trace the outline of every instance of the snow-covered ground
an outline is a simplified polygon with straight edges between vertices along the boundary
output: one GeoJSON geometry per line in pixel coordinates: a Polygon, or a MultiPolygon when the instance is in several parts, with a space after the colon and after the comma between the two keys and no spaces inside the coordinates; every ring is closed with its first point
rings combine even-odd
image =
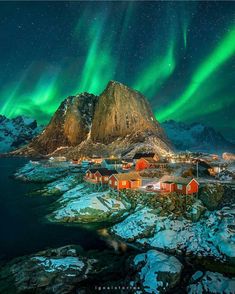
{"type": "Polygon", "coordinates": [[[131,240],[135,240],[144,236],[147,236],[151,234],[151,231],[154,232],[155,225],[159,218],[156,214],[154,214],[153,210],[148,208],[142,208],[129,216],[122,222],[113,226],[111,230],[112,233],[116,234],[122,238],[122,239],[131,240]]]}
{"type": "Polygon", "coordinates": [[[93,258],[91,259],[81,254],[80,250],[77,246],[70,245],[62,247],[49,249],[30,255],[17,258],[1,267],[0,272],[1,279],[0,280],[0,292],[5,294],[12,293],[51,293],[55,294],[76,293],[75,288],[77,287],[78,283],[87,279],[90,272],[94,273],[97,260],[93,258]]]}
{"type": "Polygon", "coordinates": [[[191,283],[187,288],[187,293],[192,294],[214,293],[218,293],[231,294],[235,293],[235,278],[230,278],[226,277],[219,273],[210,272],[208,271],[203,274],[203,273],[198,271],[193,275],[191,279],[191,283]]]}
{"type": "Polygon", "coordinates": [[[65,193],[73,188],[78,184],[79,180],[78,176],[76,174],[72,174],[59,179],[53,182],[46,185],[42,192],[43,195],[53,195],[65,193]]]}
{"type": "Polygon", "coordinates": [[[124,239],[129,240],[134,240],[140,244],[149,246],[153,248],[160,249],[171,252],[175,252],[188,255],[200,257],[201,256],[208,257],[212,257],[221,261],[227,261],[235,265],[235,236],[234,232],[235,220],[235,206],[230,208],[226,207],[218,211],[212,212],[206,212],[199,222],[192,222],[182,217],[178,218],[172,215],[164,216],[159,216],[154,213],[152,209],[144,208],[127,217],[124,221],[115,225],[111,230],[115,234],[124,239]]]}
{"type": "Polygon", "coordinates": [[[166,255],[166,254],[159,252],[155,250],[150,250],[145,253],[137,255],[134,259],[134,265],[138,268],[140,268],[138,274],[140,280],[145,293],[164,293],[168,290],[173,287],[179,282],[181,273],[183,266],[175,257],[166,255]]]}
{"type": "Polygon", "coordinates": [[[21,168],[15,173],[15,177],[18,179],[25,181],[40,182],[44,183],[49,182],[51,182],[64,176],[64,177],[68,176],[70,172],[74,171],[78,168],[74,165],[69,162],[57,162],[39,161],[41,162],[35,161],[31,161],[21,168]]]}
{"type": "Polygon", "coordinates": [[[81,271],[85,266],[84,262],[82,261],[77,257],[69,256],[61,258],[49,258],[41,256],[37,256],[30,258],[34,261],[39,265],[41,265],[47,273],[48,272],[67,271],[68,269],[77,271],[81,271]]]}
{"type": "Polygon", "coordinates": [[[130,203],[125,200],[120,198],[115,194],[109,191],[99,192],[90,192],[88,187],[84,187],[84,184],[79,184],[74,188],[66,193],[57,201],[58,207],[49,217],[50,221],[63,222],[93,222],[106,221],[117,218],[123,215],[128,212],[131,207],[130,203]]]}

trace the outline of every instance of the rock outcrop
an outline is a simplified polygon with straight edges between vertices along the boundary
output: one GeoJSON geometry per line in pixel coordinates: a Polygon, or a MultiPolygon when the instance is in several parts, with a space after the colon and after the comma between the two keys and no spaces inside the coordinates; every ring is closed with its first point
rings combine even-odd
{"type": "Polygon", "coordinates": [[[209,257],[221,262],[234,266],[235,258],[234,228],[235,204],[213,212],[206,211],[199,221],[193,222],[182,217],[176,217],[172,213],[164,216],[146,207],[137,210],[122,221],[112,227],[110,231],[121,239],[130,242],[134,242],[148,248],[148,247],[171,253],[183,254],[189,257],[209,257]]]}
{"type": "Polygon", "coordinates": [[[80,255],[79,251],[76,246],[66,246],[55,249],[49,249],[30,256],[21,257],[12,261],[2,268],[0,272],[0,291],[2,294],[25,293],[54,293],[59,294],[72,293],[79,282],[86,280],[88,275],[92,269],[94,261],[80,255]]]}
{"type": "Polygon", "coordinates": [[[138,270],[137,277],[137,281],[141,286],[142,290],[146,293],[164,293],[168,291],[179,283],[182,270],[184,266],[173,256],[169,256],[165,254],[155,250],[150,250],[144,253],[137,255],[134,259],[134,265],[138,270]]]}
{"type": "Polygon", "coordinates": [[[171,146],[160,125],[155,118],[146,99],[141,93],[137,92],[118,82],[110,81],[104,91],[99,97],[86,93],[76,96],[67,98],[60,106],[43,133],[34,140],[25,148],[17,151],[12,155],[52,155],[63,155],[69,158],[75,158],[83,156],[90,156],[98,154],[103,156],[116,155],[128,155],[132,156],[136,151],[150,151],[161,154],[171,151],[171,146]]]}
{"type": "Polygon", "coordinates": [[[96,223],[101,222],[116,221],[124,215],[128,214],[131,208],[131,204],[127,200],[120,197],[111,191],[95,192],[90,191],[89,187],[82,183],[83,184],[79,184],[72,189],[65,193],[63,195],[56,203],[57,209],[47,217],[52,222],[64,223],[68,222],[79,223],[96,223]]]}
{"type": "Polygon", "coordinates": [[[191,284],[187,287],[187,293],[191,294],[195,293],[199,294],[208,293],[234,293],[235,285],[235,278],[229,278],[219,273],[215,272],[210,272],[208,271],[204,273],[198,271],[192,276],[191,280],[191,284]]]}
{"type": "Polygon", "coordinates": [[[61,103],[44,132],[29,144],[29,148],[33,148],[37,152],[43,154],[48,154],[54,151],[58,148],[78,145],[87,138],[88,134],[90,130],[92,120],[97,100],[97,96],[92,94],[84,93],[79,95],[69,97],[61,103]]]}
{"type": "Polygon", "coordinates": [[[217,208],[222,201],[224,192],[224,189],[222,185],[220,184],[212,184],[208,183],[210,184],[206,184],[202,189],[199,195],[199,197],[203,203],[209,210],[213,210],[217,208]]]}

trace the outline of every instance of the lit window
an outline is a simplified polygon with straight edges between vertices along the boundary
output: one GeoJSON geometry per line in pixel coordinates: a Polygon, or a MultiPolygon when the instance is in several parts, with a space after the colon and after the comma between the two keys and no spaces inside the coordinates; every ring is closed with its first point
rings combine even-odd
{"type": "Polygon", "coordinates": [[[113,181],[109,180],[109,184],[112,184],[112,182],[113,181]]]}
{"type": "Polygon", "coordinates": [[[108,179],[108,177],[104,177],[104,180],[107,181],[108,179]]]}
{"type": "Polygon", "coordinates": [[[117,186],[117,181],[115,181],[115,186],[117,186]]]}
{"type": "Polygon", "coordinates": [[[122,181],[122,185],[126,185],[126,181],[122,181]]]}
{"type": "Polygon", "coordinates": [[[188,191],[190,191],[191,190],[191,186],[189,185],[188,187],[188,191]]]}

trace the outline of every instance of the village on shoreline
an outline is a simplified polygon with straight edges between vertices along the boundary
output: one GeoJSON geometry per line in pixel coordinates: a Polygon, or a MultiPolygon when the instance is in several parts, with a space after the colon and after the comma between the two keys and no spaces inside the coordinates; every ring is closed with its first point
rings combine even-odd
{"type": "MultiPolygon", "coordinates": [[[[20,181],[39,184],[39,189],[32,192],[32,196],[44,197],[57,196],[51,207],[49,214],[45,214],[45,220],[55,224],[94,226],[99,236],[109,244],[119,258],[128,254],[129,248],[138,248],[139,254],[131,254],[127,260],[127,273],[125,277],[125,284],[135,289],[140,289],[145,293],[149,293],[150,289],[154,293],[172,291],[183,283],[188,292],[200,289],[214,289],[213,283],[219,281],[220,294],[225,288],[225,283],[231,290],[235,282],[233,277],[235,260],[234,252],[234,217],[235,213],[234,176],[235,161],[231,154],[226,153],[221,156],[212,154],[185,152],[170,154],[160,158],[153,152],[138,152],[131,158],[120,158],[112,156],[106,158],[95,156],[71,160],[62,156],[52,157],[40,160],[31,160],[14,173],[14,178],[20,181]],[[183,268],[190,266],[193,276],[189,272],[185,281],[183,268]],[[148,279],[149,273],[154,278],[148,279]]],[[[3,269],[4,274],[16,267],[20,267],[26,280],[29,274],[25,269],[29,268],[36,274],[47,275],[50,280],[51,272],[63,278],[68,274],[87,280],[80,271],[74,269],[73,260],[77,264],[90,262],[90,256],[86,257],[67,246],[55,249],[56,258],[51,257],[51,251],[47,250],[21,258],[21,262],[17,264],[14,260],[3,269]],[[71,255],[76,258],[71,261],[71,255]]],[[[92,275],[87,278],[92,280],[94,265],[90,265],[89,269],[92,275]]],[[[73,288],[76,281],[65,282],[73,288]]],[[[39,279],[36,284],[43,287],[39,279]]],[[[19,275],[15,274],[15,279],[19,279],[19,275]]],[[[7,277],[11,281],[11,274],[7,277]]],[[[28,287],[35,287],[30,283],[28,287]]],[[[98,259],[98,264],[102,259],[98,259]]]]}
{"type": "MultiPolygon", "coordinates": [[[[169,193],[176,193],[186,195],[198,195],[199,187],[209,183],[218,183],[222,182],[230,187],[235,188],[235,179],[234,175],[235,165],[233,154],[225,153],[221,155],[196,152],[189,152],[185,151],[160,157],[153,152],[138,152],[131,158],[123,158],[112,156],[105,158],[97,156],[90,157],[83,157],[79,159],[73,159],[71,163],[80,167],[84,172],[84,181],[91,184],[112,189],[119,191],[124,190],[141,190],[142,192],[169,193]]],[[[51,157],[48,161],[55,162],[67,162],[66,157],[60,156],[56,157],[51,157]]]]}

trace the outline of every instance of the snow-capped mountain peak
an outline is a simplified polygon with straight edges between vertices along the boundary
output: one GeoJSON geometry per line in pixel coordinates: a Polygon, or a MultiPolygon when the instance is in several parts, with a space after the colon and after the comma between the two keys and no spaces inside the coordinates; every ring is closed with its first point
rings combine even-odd
{"type": "Polygon", "coordinates": [[[164,128],[167,135],[177,150],[201,151],[204,152],[219,152],[219,153],[231,151],[232,153],[235,149],[235,145],[224,138],[222,134],[218,132],[211,127],[209,127],[201,123],[196,123],[188,124],[181,122],[177,122],[173,120],[169,120],[162,123],[162,127],[164,128]]]}
{"type": "Polygon", "coordinates": [[[25,116],[18,116],[14,118],[10,119],[2,115],[0,115],[0,153],[6,153],[26,144],[42,131],[42,127],[40,126],[38,127],[36,120],[33,119],[25,116]]]}

